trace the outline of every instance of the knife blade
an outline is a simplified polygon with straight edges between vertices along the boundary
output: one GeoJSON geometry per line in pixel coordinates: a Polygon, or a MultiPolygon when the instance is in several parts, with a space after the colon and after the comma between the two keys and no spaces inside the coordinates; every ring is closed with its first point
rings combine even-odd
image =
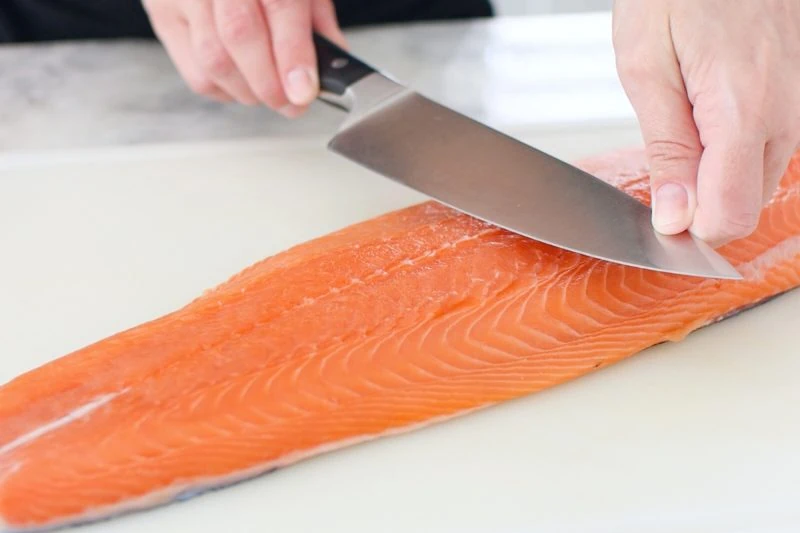
{"type": "Polygon", "coordinates": [[[687,232],[673,236],[660,235],[652,226],[650,208],[629,195],[584,171],[421,95],[315,33],[314,38],[321,88],[319,99],[346,112],[346,117],[327,145],[328,149],[367,169],[417,191],[445,205],[491,224],[532,239],[594,258],[634,267],[676,274],[723,279],[742,279],[738,271],[709,245],[687,232]]]}

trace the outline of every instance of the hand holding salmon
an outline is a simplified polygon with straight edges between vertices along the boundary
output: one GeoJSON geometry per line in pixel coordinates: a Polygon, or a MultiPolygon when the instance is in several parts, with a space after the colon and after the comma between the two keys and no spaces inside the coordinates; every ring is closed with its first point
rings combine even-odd
{"type": "Polygon", "coordinates": [[[657,230],[668,235],[688,230],[714,247],[749,235],[757,227],[763,206],[770,201],[800,139],[800,7],[798,0],[731,1],[727,0],[615,0],[613,36],[620,77],[639,118],[647,149],[654,202],[653,220],[657,230]]]}

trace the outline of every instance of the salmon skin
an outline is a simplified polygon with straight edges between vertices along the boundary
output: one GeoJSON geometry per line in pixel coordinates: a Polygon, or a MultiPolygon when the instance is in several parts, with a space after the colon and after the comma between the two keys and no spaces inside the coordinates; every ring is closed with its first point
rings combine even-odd
{"type": "MultiPolygon", "coordinates": [[[[171,502],[267,472],[346,445],[409,430],[558,385],[668,341],[679,341],[691,332],[800,285],[800,156],[795,157],[753,236],[723,247],[720,251],[746,278],[740,282],[703,279],[641,270],[592,259],[526,239],[431,202],[393,212],[303,244],[255,264],[176,311],[100,341],[26,373],[0,387],[0,519],[6,528],[17,530],[51,528],[92,521],[171,502]]],[[[579,166],[649,203],[647,171],[641,150],[612,153],[582,162],[579,166]]]]}

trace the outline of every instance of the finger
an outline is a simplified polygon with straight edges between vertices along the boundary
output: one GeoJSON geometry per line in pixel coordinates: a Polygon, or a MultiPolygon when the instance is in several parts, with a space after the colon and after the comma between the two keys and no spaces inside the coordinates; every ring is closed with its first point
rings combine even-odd
{"type": "Polygon", "coordinates": [[[619,56],[618,63],[620,78],[637,116],[646,146],[646,153],[650,169],[650,180],[652,203],[652,223],[656,230],[664,234],[676,234],[687,230],[692,223],[697,203],[697,175],[703,148],[693,117],[692,106],[686,94],[680,70],[672,51],[659,49],[663,45],[657,44],[647,57],[636,56],[632,57],[619,56]]]}
{"type": "Polygon", "coordinates": [[[653,89],[652,97],[638,103],[640,122],[646,144],[646,153],[650,168],[650,181],[653,217],[652,222],[656,230],[667,235],[678,234],[688,229],[693,220],[697,204],[697,176],[703,150],[692,118],[691,107],[683,91],[666,85],[653,89]]]}
{"type": "Polygon", "coordinates": [[[195,60],[190,43],[190,32],[186,21],[171,13],[154,13],[151,17],[151,22],[155,35],[163,45],[166,52],[179,74],[193,92],[220,101],[230,101],[230,96],[219,88],[210,78],[206,76],[195,60]]]}
{"type": "Polygon", "coordinates": [[[698,206],[690,232],[714,246],[719,246],[751,234],[757,226],[760,216],[764,191],[765,143],[763,136],[747,128],[739,128],[731,126],[709,139],[699,167],[698,186],[698,206]]]}
{"type": "Polygon", "coordinates": [[[295,106],[306,107],[316,98],[319,88],[316,59],[312,38],[311,7],[310,0],[261,0],[267,17],[277,69],[287,98],[295,106]]]}
{"type": "Polygon", "coordinates": [[[255,105],[257,101],[224,45],[218,33],[210,0],[195,0],[186,3],[189,24],[194,57],[205,73],[213,82],[239,102],[248,105],[255,105]]]}
{"type": "Polygon", "coordinates": [[[252,93],[259,101],[276,110],[280,110],[289,103],[283,91],[276,69],[266,20],[258,0],[215,0],[213,9],[215,22],[222,42],[252,93]]]}
{"type": "Polygon", "coordinates": [[[764,175],[763,204],[767,204],[773,197],[783,177],[786,172],[797,147],[796,142],[779,139],[773,139],[766,144],[764,159],[764,175]]]}
{"type": "Polygon", "coordinates": [[[331,0],[311,0],[311,12],[313,28],[336,44],[344,49],[348,48],[347,42],[340,28],[334,4],[331,0]]]}

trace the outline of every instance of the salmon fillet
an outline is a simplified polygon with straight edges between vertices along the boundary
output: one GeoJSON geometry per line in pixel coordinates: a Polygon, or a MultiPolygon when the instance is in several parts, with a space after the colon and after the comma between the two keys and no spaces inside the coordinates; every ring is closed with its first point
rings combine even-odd
{"type": "MultiPolygon", "coordinates": [[[[744,281],[720,281],[657,273],[599,261],[528,240],[431,202],[393,212],[298,246],[253,265],[175,312],[112,336],[25,373],[0,388],[0,523],[10,529],[41,528],[80,523],[162,504],[254,476],[339,447],[416,428],[548,388],[602,368],[664,341],[678,341],[692,332],[800,285],[800,154],[793,161],[753,235],[720,250],[745,277],[744,281]]],[[[579,166],[649,203],[647,171],[642,152],[634,149],[585,160],[579,166]]]]}

